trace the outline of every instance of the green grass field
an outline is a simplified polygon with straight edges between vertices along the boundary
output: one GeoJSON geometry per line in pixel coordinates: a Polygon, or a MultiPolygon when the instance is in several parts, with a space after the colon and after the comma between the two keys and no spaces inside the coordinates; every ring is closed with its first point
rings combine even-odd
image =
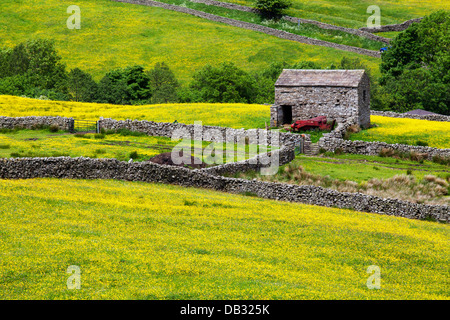
{"type": "Polygon", "coordinates": [[[223,154],[223,163],[245,160],[255,156],[257,152],[265,152],[270,151],[271,147],[262,149],[255,145],[249,145],[237,144],[230,146],[204,141],[194,141],[189,139],[181,140],[172,140],[167,137],[153,137],[142,133],[123,131],[118,133],[108,132],[101,134],[88,133],[84,134],[72,134],[62,131],[52,132],[47,129],[43,130],[8,130],[0,129],[0,158],[37,157],[56,157],[60,156],[75,157],[106,158],[113,158],[123,161],[128,161],[131,157],[135,161],[146,161],[159,154],[171,152],[174,148],[186,150],[190,149],[190,154],[202,160],[209,165],[218,165],[215,160],[219,153],[223,154]],[[228,151],[234,153],[234,159],[227,155],[228,151]]]}
{"type": "Polygon", "coordinates": [[[373,178],[384,179],[390,178],[396,175],[406,174],[409,169],[412,175],[421,180],[425,175],[434,175],[445,179],[450,176],[450,167],[443,165],[434,163],[430,161],[425,161],[421,164],[417,162],[397,159],[374,156],[344,154],[338,155],[319,157],[310,157],[301,155],[291,164],[301,166],[308,172],[325,176],[327,175],[334,179],[338,179],[343,181],[347,180],[359,182],[367,181],[373,178]],[[351,166],[352,170],[348,169],[351,166]]]}
{"type": "Polygon", "coordinates": [[[264,17],[259,14],[230,9],[182,0],[159,0],[162,2],[178,5],[182,5],[187,7],[193,9],[241,21],[262,25],[292,33],[317,39],[326,41],[378,51],[382,47],[386,45],[383,43],[340,31],[334,30],[326,30],[310,24],[299,24],[282,20],[276,21],[278,20],[273,19],[269,21],[264,17]]]}
{"type": "Polygon", "coordinates": [[[448,267],[450,254],[449,225],[345,210],[273,201],[244,196],[166,185],[116,181],[33,179],[29,180],[0,180],[0,253],[0,299],[449,299],[448,267]],[[68,290],[66,284],[69,276],[66,272],[70,265],[79,266],[81,271],[81,290],[68,290]],[[367,289],[368,269],[372,264],[381,268],[381,290],[367,289]]]}
{"type": "Polygon", "coordinates": [[[166,62],[182,82],[190,80],[193,73],[207,63],[215,65],[227,61],[232,61],[240,67],[248,71],[260,70],[268,66],[271,62],[284,61],[291,63],[308,60],[327,66],[333,63],[337,63],[344,57],[360,57],[377,74],[379,59],[359,55],[334,49],[301,44],[294,42],[280,39],[260,33],[233,27],[184,14],[162,9],[114,2],[107,0],[80,0],[76,4],[81,8],[81,30],[69,30],[65,24],[69,16],[66,12],[68,6],[73,5],[73,1],[41,0],[16,1],[4,0],[0,3],[0,47],[11,47],[29,39],[38,38],[50,38],[56,40],[56,48],[69,68],[78,67],[93,74],[98,81],[110,69],[138,64],[150,69],[157,62],[166,62]]]}
{"type": "MultiPolygon", "coordinates": [[[[329,23],[346,27],[356,28],[365,27],[367,19],[371,14],[366,13],[367,8],[371,5],[376,5],[380,7],[381,13],[381,25],[401,23],[414,18],[422,17],[440,9],[449,9],[448,1],[444,0],[376,0],[370,1],[348,0],[317,0],[313,1],[305,0],[292,0],[293,6],[286,13],[293,16],[329,23]]],[[[254,0],[223,0],[221,1],[235,3],[249,6],[253,6],[254,0]]]]}

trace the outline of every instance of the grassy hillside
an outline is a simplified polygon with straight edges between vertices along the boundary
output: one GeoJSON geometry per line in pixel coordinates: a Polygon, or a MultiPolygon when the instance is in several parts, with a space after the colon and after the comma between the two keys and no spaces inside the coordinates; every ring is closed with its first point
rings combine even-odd
{"type": "Polygon", "coordinates": [[[97,80],[111,69],[136,64],[140,64],[148,68],[159,62],[165,61],[182,81],[190,79],[194,71],[207,63],[216,64],[226,61],[233,61],[240,67],[250,71],[263,68],[276,61],[294,62],[308,60],[327,65],[338,62],[343,57],[359,57],[378,73],[378,59],[333,49],[300,44],[295,42],[280,39],[255,32],[208,21],[203,19],[162,9],[114,2],[107,0],[81,0],[76,3],[81,9],[81,30],[69,30],[65,24],[69,16],[66,12],[68,6],[73,5],[73,1],[45,0],[1,0],[0,5],[0,47],[11,47],[23,41],[33,38],[55,38],[57,49],[69,68],[78,67],[93,74],[97,80]]]}
{"type": "Polygon", "coordinates": [[[59,116],[72,117],[80,119],[97,120],[101,117],[120,120],[131,119],[146,120],[160,122],[173,122],[176,120],[183,123],[192,124],[196,121],[202,121],[203,125],[210,125],[223,126],[237,128],[264,128],[266,121],[269,125],[270,119],[270,108],[266,105],[242,104],[212,104],[208,103],[145,105],[141,106],[100,104],[94,103],[84,103],[40,100],[10,96],[0,96],[0,116],[12,116],[16,117],[25,116],[59,116]]]}
{"type": "MultiPolygon", "coordinates": [[[[367,8],[371,5],[378,5],[381,10],[381,25],[401,23],[407,20],[424,16],[429,14],[434,11],[441,9],[449,9],[448,1],[444,0],[375,0],[371,1],[349,0],[318,0],[314,1],[304,0],[292,0],[293,6],[286,13],[292,16],[324,22],[347,27],[356,28],[365,27],[367,19],[371,14],[366,13],[367,8]]],[[[220,0],[226,2],[230,2],[249,6],[253,6],[254,0],[220,0]]]]}
{"type": "Polygon", "coordinates": [[[0,250],[1,254],[0,299],[325,299],[449,299],[448,274],[450,233],[448,225],[345,210],[287,203],[174,186],[116,181],[98,181],[43,179],[27,180],[0,180],[0,250]],[[365,286],[369,275],[366,271],[371,264],[381,267],[381,290],[370,290],[365,286]],[[71,264],[81,268],[81,290],[67,290],[67,269],[71,264]]]}

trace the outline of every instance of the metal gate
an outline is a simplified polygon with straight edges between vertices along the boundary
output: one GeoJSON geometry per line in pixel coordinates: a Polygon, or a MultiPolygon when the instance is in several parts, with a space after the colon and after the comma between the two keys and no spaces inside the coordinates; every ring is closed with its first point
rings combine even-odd
{"type": "Polygon", "coordinates": [[[94,132],[98,133],[99,132],[98,127],[98,122],[99,121],[74,119],[72,125],[70,132],[94,132]]]}

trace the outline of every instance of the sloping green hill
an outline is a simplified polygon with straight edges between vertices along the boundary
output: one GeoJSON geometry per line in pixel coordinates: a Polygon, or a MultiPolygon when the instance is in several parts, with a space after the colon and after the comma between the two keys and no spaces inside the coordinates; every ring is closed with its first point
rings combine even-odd
{"type": "MultiPolygon", "coordinates": [[[[356,28],[365,27],[367,18],[371,15],[365,12],[369,6],[376,5],[380,7],[381,13],[381,25],[402,23],[404,21],[425,16],[437,10],[450,8],[448,0],[373,0],[369,1],[351,0],[317,0],[313,1],[307,0],[291,0],[292,6],[286,13],[293,16],[324,22],[346,27],[356,28]]],[[[254,0],[220,0],[223,2],[229,2],[249,6],[254,6],[254,0]]]]}
{"type": "Polygon", "coordinates": [[[338,61],[343,57],[359,57],[376,71],[378,63],[378,59],[329,48],[311,46],[280,39],[257,32],[237,28],[179,13],[162,9],[114,2],[107,0],[81,0],[76,3],[81,9],[82,22],[80,30],[69,30],[66,25],[66,21],[70,15],[65,11],[74,1],[2,0],[0,4],[0,47],[9,47],[31,38],[55,38],[57,48],[69,68],[78,67],[92,73],[97,80],[106,72],[114,68],[137,64],[151,68],[156,62],[165,61],[182,81],[189,79],[195,70],[207,63],[216,64],[226,61],[233,61],[240,67],[250,71],[262,68],[275,61],[297,62],[303,60],[315,61],[326,65],[338,61]]]}

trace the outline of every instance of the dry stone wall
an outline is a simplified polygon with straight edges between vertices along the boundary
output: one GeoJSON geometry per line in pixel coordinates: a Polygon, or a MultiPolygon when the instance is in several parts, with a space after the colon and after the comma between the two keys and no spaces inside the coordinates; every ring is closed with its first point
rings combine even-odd
{"type": "MultiPolygon", "coordinates": [[[[0,159],[0,179],[62,178],[71,179],[114,179],[118,180],[173,184],[188,187],[206,188],[214,190],[239,194],[250,193],[268,199],[303,203],[322,206],[353,209],[358,211],[385,214],[415,219],[424,219],[429,218],[448,223],[450,219],[449,206],[444,206],[417,204],[394,199],[388,199],[356,193],[345,193],[314,186],[301,186],[278,183],[229,178],[220,175],[227,173],[234,173],[242,170],[257,169],[265,167],[263,162],[254,164],[249,160],[211,168],[192,170],[181,167],[160,165],[150,162],[124,162],[114,159],[102,159],[59,157],[57,158],[20,158],[0,159]]],[[[203,138],[211,138],[212,132],[225,134],[228,129],[237,136],[244,137],[250,132],[263,136],[268,136],[267,145],[272,145],[276,138],[264,130],[254,130],[234,129],[209,126],[199,134],[196,130],[201,129],[197,126],[174,123],[159,123],[148,121],[140,121],[103,119],[99,122],[104,129],[117,130],[123,128],[135,131],[145,132],[150,135],[170,137],[174,130],[182,128],[203,138]]],[[[13,128],[19,126],[31,128],[37,125],[60,125],[62,130],[70,122],[71,118],[51,117],[34,117],[16,118],[0,117],[0,127],[13,128]]],[[[277,155],[281,164],[289,162],[295,157],[294,150],[301,138],[310,143],[310,136],[285,133],[280,133],[281,149],[257,156],[261,159],[277,155]]],[[[340,140],[336,138],[352,123],[351,119],[344,123],[339,123],[337,129],[330,134],[329,139],[340,140]]],[[[304,146],[304,149],[310,148],[310,144],[304,146]]]]}
{"type": "MultiPolygon", "coordinates": [[[[344,32],[371,39],[371,40],[383,42],[388,44],[391,39],[375,35],[369,32],[361,30],[342,27],[313,20],[304,19],[285,15],[281,19],[295,23],[310,24],[318,26],[320,28],[330,30],[335,30],[344,32]]],[[[236,10],[247,12],[255,13],[259,13],[258,9],[253,8],[232,3],[230,3],[212,0],[191,0],[191,2],[199,3],[236,10]]]]}
{"type": "Polygon", "coordinates": [[[55,117],[47,116],[43,116],[14,117],[10,117],[0,116],[0,128],[15,129],[13,128],[34,129],[44,126],[57,126],[61,130],[70,130],[73,126],[74,118],[55,117]]]}
{"type": "Polygon", "coordinates": [[[186,132],[193,140],[214,141],[214,137],[220,141],[239,143],[248,138],[250,144],[256,144],[279,147],[284,146],[289,146],[294,147],[299,144],[302,139],[301,135],[262,129],[237,129],[225,127],[192,125],[180,123],[171,123],[157,122],[142,120],[127,120],[99,119],[99,129],[112,130],[116,131],[122,129],[127,129],[131,131],[146,133],[146,135],[172,137],[175,132],[186,132]]]}
{"type": "Polygon", "coordinates": [[[418,19],[414,19],[408,20],[400,24],[384,25],[377,28],[372,28],[364,27],[359,29],[359,30],[372,33],[385,32],[397,32],[406,30],[412,23],[420,23],[423,18],[416,18],[418,19]]]}
{"type": "Polygon", "coordinates": [[[212,174],[232,174],[239,172],[250,170],[258,170],[262,168],[273,166],[274,164],[281,165],[288,163],[295,158],[295,148],[300,146],[304,148],[306,144],[311,144],[310,139],[306,139],[306,135],[301,135],[261,129],[251,129],[247,130],[213,126],[204,126],[190,125],[179,123],[166,123],[147,121],[102,119],[99,123],[100,129],[113,130],[127,129],[131,131],[142,132],[152,136],[157,136],[174,137],[175,132],[183,132],[191,139],[205,141],[225,142],[234,143],[246,143],[246,139],[249,144],[267,146],[279,148],[271,152],[255,156],[254,158],[242,161],[224,164],[204,169],[201,169],[212,174]]]}
{"type": "Polygon", "coordinates": [[[425,115],[418,115],[403,113],[398,113],[390,111],[376,111],[372,110],[371,115],[390,117],[399,118],[406,118],[424,120],[436,121],[445,122],[449,122],[450,120],[450,116],[437,114],[425,115]]]}
{"type": "Polygon", "coordinates": [[[394,199],[388,199],[357,193],[343,193],[329,189],[312,186],[300,186],[278,183],[229,178],[213,175],[197,170],[190,170],[185,168],[161,165],[148,162],[122,162],[115,159],[100,159],[60,157],[56,158],[34,158],[0,159],[0,179],[60,178],[75,179],[110,179],[171,184],[187,187],[205,188],[214,190],[239,194],[251,193],[263,198],[331,207],[353,209],[359,211],[391,215],[414,219],[425,219],[430,218],[446,223],[450,221],[449,206],[444,206],[417,204],[394,199]]]}
{"type": "Polygon", "coordinates": [[[432,160],[434,156],[438,156],[446,158],[450,156],[450,149],[443,149],[421,146],[416,146],[401,144],[389,144],[385,142],[379,142],[377,141],[373,142],[344,140],[344,136],[349,126],[354,125],[357,121],[353,118],[350,118],[338,124],[334,130],[328,134],[324,134],[318,143],[319,147],[325,150],[334,152],[339,148],[345,153],[349,153],[367,155],[379,155],[382,149],[389,149],[403,153],[415,152],[416,153],[425,154],[429,160],[432,160]]]}

